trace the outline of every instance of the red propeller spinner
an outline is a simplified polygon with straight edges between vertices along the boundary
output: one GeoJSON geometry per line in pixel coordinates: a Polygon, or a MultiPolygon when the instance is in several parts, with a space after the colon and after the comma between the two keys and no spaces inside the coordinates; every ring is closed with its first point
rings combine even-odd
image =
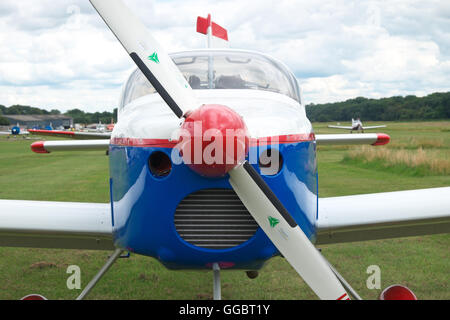
{"type": "Polygon", "coordinates": [[[244,121],[240,115],[228,107],[221,105],[210,104],[212,105],[204,105],[187,114],[185,121],[181,127],[181,154],[185,163],[195,172],[203,176],[210,177],[222,177],[239,164],[244,162],[249,149],[249,139],[247,129],[244,121]]]}

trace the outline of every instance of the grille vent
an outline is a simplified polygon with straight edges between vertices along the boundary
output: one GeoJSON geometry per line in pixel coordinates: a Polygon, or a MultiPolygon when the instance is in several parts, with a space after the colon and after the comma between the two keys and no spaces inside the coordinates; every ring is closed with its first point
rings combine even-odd
{"type": "Polygon", "coordinates": [[[247,210],[233,189],[206,189],[190,194],[180,202],[176,210],[174,219],[176,229],[180,236],[186,241],[196,246],[211,249],[224,249],[234,247],[247,241],[254,235],[259,226],[247,210]]]}

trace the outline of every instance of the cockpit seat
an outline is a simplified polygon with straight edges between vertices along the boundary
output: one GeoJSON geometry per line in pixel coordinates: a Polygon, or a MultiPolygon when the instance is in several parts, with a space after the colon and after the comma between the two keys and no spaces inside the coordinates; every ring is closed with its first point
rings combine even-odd
{"type": "Polygon", "coordinates": [[[245,83],[245,81],[239,76],[221,76],[216,80],[215,87],[217,89],[242,89],[246,88],[245,83]]]}
{"type": "Polygon", "coordinates": [[[191,75],[189,78],[188,82],[192,89],[200,89],[201,87],[201,81],[199,77],[194,75],[191,75]]]}

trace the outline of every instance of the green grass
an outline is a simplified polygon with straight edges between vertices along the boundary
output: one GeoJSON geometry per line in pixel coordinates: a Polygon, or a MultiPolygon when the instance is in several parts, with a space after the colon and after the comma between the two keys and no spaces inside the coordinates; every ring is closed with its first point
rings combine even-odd
{"type": "Polygon", "coordinates": [[[435,153],[427,153],[421,149],[412,152],[404,149],[395,151],[390,151],[389,149],[381,147],[375,149],[372,147],[369,146],[354,150],[345,154],[342,163],[363,168],[378,170],[400,175],[407,175],[420,177],[431,176],[446,176],[450,175],[450,161],[443,159],[439,159],[439,154],[435,153]]]}
{"type": "Polygon", "coordinates": [[[2,139],[0,143],[0,199],[48,200],[55,201],[68,201],[93,202],[109,202],[109,189],[104,187],[108,185],[108,158],[101,152],[61,152],[48,155],[42,155],[31,152],[30,145],[34,140],[18,139],[2,139]]]}
{"type": "MultiPolygon", "coordinates": [[[[381,267],[382,288],[395,283],[408,285],[420,299],[450,299],[449,284],[449,254],[450,234],[331,245],[322,246],[322,252],[364,299],[376,299],[381,290],[370,290],[366,288],[367,267],[375,264],[381,267]]],[[[14,199],[95,202],[108,202],[108,159],[103,152],[69,152],[40,155],[32,153],[29,148],[32,140],[0,138],[0,199],[14,199]]],[[[82,288],[91,279],[107,259],[109,252],[93,251],[16,248],[0,248],[0,299],[17,299],[29,293],[40,293],[51,299],[74,299],[81,290],[67,290],[67,265],[77,265],[81,268],[82,288]]],[[[131,254],[130,259],[120,259],[97,285],[87,298],[94,299],[212,299],[212,272],[202,271],[171,271],[164,268],[156,259],[131,254]]],[[[355,147],[337,146],[318,147],[319,175],[319,193],[321,197],[448,186],[450,181],[447,175],[429,175],[417,176],[390,171],[376,166],[365,167],[341,161],[355,147]]],[[[224,299],[316,299],[316,297],[284,259],[278,257],[269,261],[260,272],[259,277],[253,280],[248,279],[243,271],[222,271],[222,295],[224,299]]],[[[450,122],[387,123],[389,127],[382,131],[391,135],[393,148],[400,148],[406,144],[413,151],[415,142],[411,140],[412,135],[424,142],[437,139],[443,142],[428,148],[437,151],[443,158],[447,157],[450,149],[450,122]]],[[[316,133],[338,133],[339,130],[326,128],[326,124],[314,124],[316,133]]]]}

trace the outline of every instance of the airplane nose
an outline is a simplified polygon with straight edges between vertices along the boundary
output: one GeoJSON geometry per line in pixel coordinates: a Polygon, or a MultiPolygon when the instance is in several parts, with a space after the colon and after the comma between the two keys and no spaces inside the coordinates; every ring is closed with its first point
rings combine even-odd
{"type": "Polygon", "coordinates": [[[226,106],[213,104],[215,105],[204,105],[188,114],[186,119],[181,128],[181,152],[184,162],[195,172],[206,177],[221,177],[225,175],[232,169],[239,164],[244,162],[249,149],[249,140],[247,128],[242,117],[233,110],[226,106]]]}

